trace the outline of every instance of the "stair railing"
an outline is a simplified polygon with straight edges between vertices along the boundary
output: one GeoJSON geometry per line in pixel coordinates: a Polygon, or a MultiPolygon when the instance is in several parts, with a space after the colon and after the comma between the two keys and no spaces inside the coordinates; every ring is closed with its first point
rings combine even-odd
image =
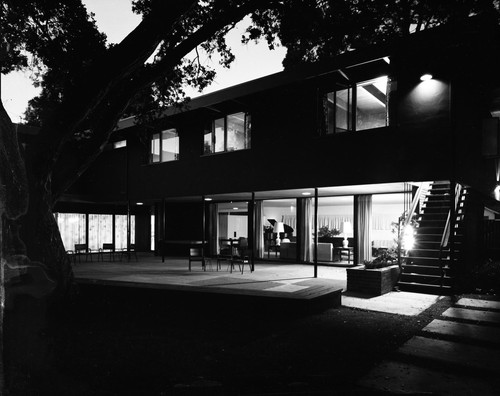
{"type": "Polygon", "coordinates": [[[427,183],[423,182],[421,182],[417,191],[414,197],[413,198],[411,207],[409,212],[405,219],[404,223],[404,227],[408,225],[410,222],[413,216],[420,201],[423,192],[426,185],[427,187],[427,183]]]}
{"type": "MultiPolygon", "coordinates": [[[[452,208],[450,208],[448,214],[440,244],[439,259],[439,263],[441,275],[440,285],[443,286],[444,275],[443,264],[443,249],[448,246],[449,241],[451,233],[451,218],[452,208]]],[[[454,209],[455,213],[457,213],[461,195],[462,191],[462,186],[457,182],[455,186],[454,199],[454,209]]]]}
{"type": "Polygon", "coordinates": [[[406,227],[410,223],[413,216],[419,203],[420,203],[423,192],[427,190],[429,183],[427,182],[421,182],[419,186],[415,195],[414,195],[410,209],[404,221],[400,216],[399,224],[398,237],[398,264],[400,268],[400,274],[402,271],[401,248],[401,238],[400,234],[406,227]]]}

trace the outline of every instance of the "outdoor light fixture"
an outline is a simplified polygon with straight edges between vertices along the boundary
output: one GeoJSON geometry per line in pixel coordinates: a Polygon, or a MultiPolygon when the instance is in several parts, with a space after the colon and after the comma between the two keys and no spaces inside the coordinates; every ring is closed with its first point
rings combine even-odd
{"type": "Polygon", "coordinates": [[[498,201],[500,201],[500,182],[497,182],[497,184],[494,190],[495,198],[498,201]]]}
{"type": "Polygon", "coordinates": [[[347,235],[352,233],[352,224],[349,222],[343,222],[341,225],[341,232],[344,236],[343,244],[343,248],[347,248],[349,243],[347,237],[347,235]]]}
{"type": "Polygon", "coordinates": [[[402,248],[405,250],[412,250],[414,246],[415,241],[414,232],[414,227],[409,224],[404,227],[403,231],[402,240],[402,248]]]}
{"type": "Polygon", "coordinates": [[[421,81],[427,81],[432,79],[433,78],[432,74],[426,73],[427,74],[423,74],[420,78],[421,81]]]}
{"type": "Polygon", "coordinates": [[[212,198],[208,197],[207,197],[203,200],[208,201],[212,201],[212,198]]]}
{"type": "Polygon", "coordinates": [[[307,196],[311,195],[311,192],[302,192],[302,195],[307,196]]]}
{"type": "Polygon", "coordinates": [[[283,222],[276,222],[274,225],[273,230],[276,234],[277,232],[276,242],[276,246],[279,246],[281,242],[280,236],[281,235],[279,234],[284,232],[284,226],[283,222]]]}

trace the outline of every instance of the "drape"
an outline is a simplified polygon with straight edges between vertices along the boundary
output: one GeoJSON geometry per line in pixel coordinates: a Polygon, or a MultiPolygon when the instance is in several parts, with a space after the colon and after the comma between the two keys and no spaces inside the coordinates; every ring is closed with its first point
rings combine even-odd
{"type": "Polygon", "coordinates": [[[262,201],[255,201],[254,204],[254,251],[255,257],[262,258],[264,255],[264,236],[263,213],[263,206],[262,201]]]}
{"type": "Polygon", "coordinates": [[[300,205],[300,212],[301,216],[299,237],[300,235],[300,260],[306,262],[313,262],[312,235],[313,227],[312,204],[312,198],[298,198],[298,205],[300,205]]]}
{"type": "Polygon", "coordinates": [[[54,216],[57,222],[58,226],[64,246],[66,250],[73,250],[75,244],[81,244],[85,243],[86,239],[86,227],[85,214],[69,213],[54,213],[54,216]]]}
{"type": "Polygon", "coordinates": [[[218,231],[217,235],[219,241],[220,239],[221,238],[228,238],[228,213],[219,213],[218,218],[218,231]]]}
{"type": "Polygon", "coordinates": [[[283,215],[282,218],[283,223],[293,228],[295,233],[297,232],[297,222],[296,215],[283,215]]]}
{"type": "Polygon", "coordinates": [[[371,244],[372,216],[372,195],[359,195],[355,196],[357,212],[357,223],[356,221],[357,236],[356,243],[357,255],[359,263],[363,263],[364,260],[371,260],[372,254],[371,244]]]}
{"type": "Polygon", "coordinates": [[[218,203],[213,203],[208,206],[208,251],[209,255],[214,255],[218,254],[219,250],[218,239],[218,203]]]}
{"type": "MultiPolygon", "coordinates": [[[[119,250],[120,249],[127,249],[127,215],[115,215],[115,249],[119,250]]],[[[130,215],[130,243],[133,244],[135,243],[135,215],[130,215]]]]}

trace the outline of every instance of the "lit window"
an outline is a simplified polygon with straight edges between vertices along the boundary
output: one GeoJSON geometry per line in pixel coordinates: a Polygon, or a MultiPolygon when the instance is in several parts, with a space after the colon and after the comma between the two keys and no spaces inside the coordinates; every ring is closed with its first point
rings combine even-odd
{"type": "Polygon", "coordinates": [[[204,154],[209,154],[221,152],[225,152],[248,149],[250,148],[251,136],[251,118],[249,114],[242,112],[238,112],[212,121],[210,125],[206,129],[204,133],[204,154]]]}
{"type": "Polygon", "coordinates": [[[179,159],[179,137],[176,129],[169,129],[153,135],[151,140],[150,155],[150,163],[165,162],[174,161],[179,159]]]}
{"type": "Polygon", "coordinates": [[[387,126],[388,122],[387,111],[387,92],[388,80],[387,75],[376,79],[356,84],[354,93],[352,87],[341,88],[335,91],[326,93],[323,98],[323,112],[324,116],[322,128],[324,134],[331,134],[349,131],[371,129],[387,126]]]}
{"type": "Polygon", "coordinates": [[[113,149],[117,149],[126,147],[127,145],[127,141],[125,140],[121,140],[119,141],[113,142],[113,149]]]}

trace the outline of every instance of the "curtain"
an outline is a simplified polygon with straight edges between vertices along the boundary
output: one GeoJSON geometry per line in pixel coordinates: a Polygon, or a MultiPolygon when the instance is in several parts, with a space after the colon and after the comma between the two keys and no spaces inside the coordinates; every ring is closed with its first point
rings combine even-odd
{"type": "Polygon", "coordinates": [[[283,223],[293,228],[295,234],[296,236],[297,228],[297,222],[296,215],[283,215],[282,218],[283,223]]]}
{"type": "Polygon", "coordinates": [[[301,218],[300,225],[300,260],[305,262],[309,262],[313,261],[312,236],[313,227],[312,204],[312,198],[301,198],[297,200],[300,207],[301,218]]]}
{"type": "Polygon", "coordinates": [[[89,248],[93,250],[97,250],[102,247],[103,243],[112,243],[113,238],[112,221],[112,215],[89,214],[89,233],[88,240],[89,248]]]}
{"type": "Polygon", "coordinates": [[[355,197],[357,204],[357,220],[356,224],[357,234],[356,246],[358,259],[359,263],[363,263],[364,260],[371,260],[372,254],[371,244],[372,216],[372,195],[359,195],[355,197]]]}
{"type": "Polygon", "coordinates": [[[262,258],[264,255],[264,236],[263,213],[263,201],[255,201],[254,204],[254,251],[255,257],[262,258]]]}
{"type": "Polygon", "coordinates": [[[218,245],[218,203],[213,203],[208,206],[208,223],[209,227],[208,232],[208,251],[209,255],[217,255],[219,246],[218,245]]]}
{"type": "Polygon", "coordinates": [[[319,228],[326,226],[331,230],[334,229],[341,231],[341,224],[344,222],[350,222],[352,225],[353,219],[352,221],[353,215],[349,215],[345,214],[347,215],[318,215],[318,228],[319,228]]]}
{"type": "MultiPolygon", "coordinates": [[[[120,249],[127,249],[127,215],[115,215],[115,249],[119,250],[120,249]]],[[[131,239],[130,243],[133,244],[135,243],[135,215],[131,215],[130,224],[130,232],[131,234],[130,239],[131,239]]]]}
{"type": "Polygon", "coordinates": [[[84,244],[86,240],[86,225],[85,214],[65,213],[54,213],[54,216],[57,222],[58,226],[64,246],[66,250],[73,250],[75,244],[84,244]]]}
{"type": "Polygon", "coordinates": [[[223,238],[228,238],[228,213],[219,213],[218,216],[218,239],[223,238]]]}

